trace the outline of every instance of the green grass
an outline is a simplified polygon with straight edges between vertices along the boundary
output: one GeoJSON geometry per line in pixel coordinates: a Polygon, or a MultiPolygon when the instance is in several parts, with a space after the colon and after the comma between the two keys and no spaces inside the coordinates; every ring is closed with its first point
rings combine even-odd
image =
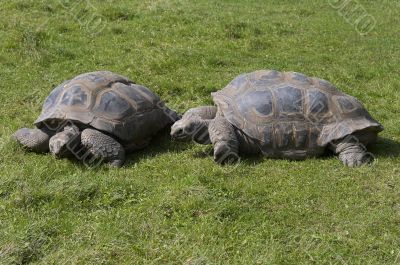
{"type": "Polygon", "coordinates": [[[368,12],[375,17],[377,24],[373,31],[362,37],[326,0],[210,1],[160,1],[112,1],[90,0],[94,7],[86,5],[84,0],[76,7],[73,1],[27,0],[1,1],[0,15],[0,264],[400,264],[400,122],[399,117],[400,95],[400,50],[398,30],[400,5],[395,1],[359,1],[368,12]],[[26,152],[11,140],[12,133],[20,127],[30,126],[39,114],[43,100],[57,84],[80,73],[105,69],[125,75],[155,91],[173,108],[183,111],[191,107],[212,103],[210,93],[223,87],[238,74],[259,69],[272,69],[301,72],[329,80],[346,92],[360,99],[375,118],[386,127],[379,141],[372,149],[379,161],[372,167],[346,168],[334,156],[297,162],[251,157],[245,158],[238,167],[219,167],[209,155],[210,148],[193,144],[170,143],[167,132],[159,135],[148,149],[131,155],[123,169],[98,168],[90,170],[76,161],[57,160],[50,155],[40,155],[26,152]],[[89,19],[94,14],[102,19],[101,32],[94,34],[89,19]]]}

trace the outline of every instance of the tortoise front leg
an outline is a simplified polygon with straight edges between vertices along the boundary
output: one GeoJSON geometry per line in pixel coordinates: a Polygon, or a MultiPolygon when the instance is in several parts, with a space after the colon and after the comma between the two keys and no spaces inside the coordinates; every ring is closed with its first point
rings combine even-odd
{"type": "Polygon", "coordinates": [[[51,136],[51,134],[45,130],[37,129],[22,128],[17,131],[13,136],[19,143],[30,150],[31,150],[35,152],[48,152],[49,150],[49,140],[51,136]]]}
{"type": "Polygon", "coordinates": [[[81,135],[81,142],[83,146],[87,148],[88,152],[93,156],[97,158],[101,158],[104,162],[108,162],[112,166],[117,167],[121,167],[125,160],[125,151],[122,145],[117,141],[113,138],[99,131],[92,129],[84,129],[81,135]]]}
{"type": "Polygon", "coordinates": [[[217,163],[222,164],[229,163],[233,163],[239,160],[239,154],[238,156],[239,146],[239,142],[236,135],[234,127],[222,116],[219,116],[210,122],[209,127],[209,133],[211,141],[214,147],[214,159],[217,163]]]}
{"type": "Polygon", "coordinates": [[[374,159],[373,155],[367,151],[365,146],[353,135],[350,135],[346,137],[337,141],[332,142],[329,147],[334,153],[338,155],[339,159],[343,162],[343,164],[350,167],[354,167],[372,163],[374,159]]]}

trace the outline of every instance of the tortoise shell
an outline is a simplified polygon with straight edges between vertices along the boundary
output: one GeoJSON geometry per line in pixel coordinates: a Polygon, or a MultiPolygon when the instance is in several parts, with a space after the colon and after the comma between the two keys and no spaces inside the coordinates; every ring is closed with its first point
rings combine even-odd
{"type": "Polygon", "coordinates": [[[90,126],[115,136],[123,141],[130,142],[147,138],[161,129],[171,122],[170,117],[166,115],[163,103],[157,95],[144,86],[138,85],[127,78],[111,72],[105,71],[99,71],[97,72],[85,73],[63,83],[54,89],[47,98],[44,103],[41,114],[35,122],[35,125],[39,128],[46,126],[52,129],[57,129],[60,123],[67,121],[71,121],[90,126]]]}
{"type": "Polygon", "coordinates": [[[272,156],[278,151],[284,156],[287,150],[293,157],[293,152],[298,152],[300,157],[321,154],[329,142],[337,140],[355,132],[365,130],[376,133],[383,130],[382,125],[374,119],[357,99],[342,92],[329,82],[321,79],[308,77],[302,74],[294,72],[281,72],[270,70],[261,70],[254,72],[240,75],[221,90],[212,94],[214,101],[222,113],[230,123],[250,137],[258,141],[261,146],[261,151],[272,156]]]}

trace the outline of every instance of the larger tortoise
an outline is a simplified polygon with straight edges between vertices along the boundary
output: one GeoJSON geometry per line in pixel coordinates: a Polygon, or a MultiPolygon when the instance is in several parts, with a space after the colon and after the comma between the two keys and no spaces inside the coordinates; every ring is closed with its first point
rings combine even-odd
{"type": "Polygon", "coordinates": [[[358,166],[369,162],[374,158],[364,147],[375,141],[379,132],[383,130],[382,125],[373,118],[356,98],[343,93],[330,83],[324,80],[308,77],[302,74],[293,72],[282,72],[271,70],[262,70],[238,76],[223,89],[212,94],[215,105],[191,109],[184,114],[183,118],[172,125],[171,136],[176,139],[184,140],[193,139],[199,143],[205,144],[212,143],[214,147],[214,160],[220,163],[239,159],[238,153],[261,153],[269,157],[300,159],[321,155],[328,149],[339,155],[340,161],[349,166],[358,166]]]}
{"type": "Polygon", "coordinates": [[[121,166],[125,159],[125,153],[144,148],[149,142],[152,136],[169,124],[171,124],[178,119],[177,113],[165,106],[158,96],[147,88],[137,84],[125,77],[108,71],[99,71],[80,75],[61,84],[52,91],[45,101],[40,115],[34,123],[37,128],[33,129],[22,128],[13,135],[20,144],[34,151],[41,152],[49,151],[57,156],[63,156],[74,155],[80,159],[88,159],[99,158],[103,161],[108,162],[113,166],[121,166]]]}

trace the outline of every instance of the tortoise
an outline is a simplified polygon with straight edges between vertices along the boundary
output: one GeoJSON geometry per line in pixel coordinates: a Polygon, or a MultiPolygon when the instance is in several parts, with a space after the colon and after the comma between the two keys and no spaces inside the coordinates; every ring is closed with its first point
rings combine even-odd
{"type": "Polygon", "coordinates": [[[36,127],[35,129],[21,128],[13,136],[18,142],[32,151],[41,152],[50,152],[57,157],[67,157],[73,155],[80,159],[91,161],[96,158],[101,161],[107,162],[112,166],[121,167],[125,160],[125,154],[146,147],[153,135],[178,119],[178,114],[164,105],[158,96],[146,87],[137,84],[125,77],[108,71],[98,71],[79,75],[72,79],[64,82],[53,90],[44,102],[41,114],[34,123],[36,127]]]}
{"type": "Polygon", "coordinates": [[[214,160],[222,164],[239,160],[239,153],[262,154],[268,157],[292,159],[296,160],[323,155],[328,150],[333,151],[346,166],[359,166],[373,161],[373,155],[365,150],[367,145],[376,141],[378,133],[383,130],[383,126],[373,118],[357,99],[340,91],[330,82],[317,78],[313,78],[297,72],[281,72],[273,70],[261,70],[239,75],[224,88],[211,95],[216,106],[205,106],[188,110],[181,119],[172,126],[171,133],[172,138],[183,141],[192,139],[201,144],[214,144],[214,160]]]}

